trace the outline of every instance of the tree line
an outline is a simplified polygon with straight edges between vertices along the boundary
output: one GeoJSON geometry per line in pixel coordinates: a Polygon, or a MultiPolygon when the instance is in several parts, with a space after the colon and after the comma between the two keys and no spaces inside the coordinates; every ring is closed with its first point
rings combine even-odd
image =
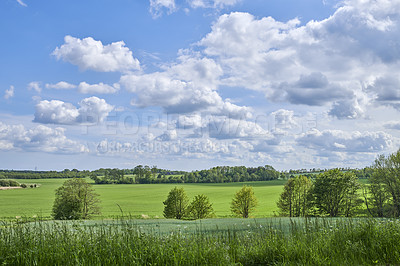
{"type": "MultiPolygon", "coordinates": [[[[318,174],[329,170],[313,169],[307,170],[303,169],[297,170],[283,171],[279,172],[269,165],[254,167],[236,166],[232,167],[228,166],[220,166],[205,170],[198,170],[190,172],[173,170],[161,169],[156,166],[139,165],[131,169],[101,168],[93,171],[72,169],[73,170],[65,169],[62,171],[33,171],[25,170],[21,171],[9,170],[0,170],[0,179],[37,179],[60,178],[83,178],[90,177],[98,184],[140,184],[163,183],[221,183],[234,182],[265,181],[278,179],[286,179],[293,178],[297,175],[301,174],[312,178],[318,174]]],[[[352,172],[359,178],[372,178],[373,167],[366,167],[362,169],[339,169],[343,172],[352,172]]]]}
{"type": "Polygon", "coordinates": [[[372,217],[400,217],[400,149],[396,152],[387,156],[381,155],[377,158],[372,166],[363,170],[370,176],[366,185],[363,185],[358,182],[357,172],[349,171],[345,172],[339,169],[334,169],[318,174],[313,180],[309,177],[302,175],[297,176],[288,180],[284,187],[277,205],[279,209],[279,215],[284,216],[296,217],[315,216],[325,216],[336,217],[341,216],[350,217],[356,215],[365,215],[365,212],[372,217]]]}
{"type": "Polygon", "coordinates": [[[141,184],[164,183],[219,183],[236,182],[259,181],[267,181],[285,177],[285,175],[276,170],[270,165],[256,167],[234,166],[236,167],[222,166],[214,167],[210,169],[190,172],[161,170],[154,166],[152,167],[139,165],[130,171],[131,175],[126,175],[127,171],[118,169],[103,169],[100,171],[93,172],[89,175],[95,182],[97,184],[133,184],[137,183],[141,184]]]}
{"type": "MultiPolygon", "coordinates": [[[[362,206],[364,204],[369,215],[375,217],[400,217],[400,148],[396,153],[386,156],[382,155],[378,157],[372,167],[373,171],[369,184],[363,185],[358,182],[358,178],[354,172],[348,171],[344,172],[340,169],[332,169],[316,175],[314,179],[303,175],[299,175],[289,179],[285,184],[277,204],[280,216],[298,217],[319,216],[340,217],[338,216],[352,217],[366,212],[362,206]]],[[[98,196],[90,185],[83,179],[74,178],[66,181],[61,187],[56,190],[56,197],[53,207],[53,218],[58,219],[87,219],[93,214],[99,213],[98,202],[98,196]]],[[[168,218],[185,219],[183,218],[200,219],[210,217],[214,214],[213,209],[208,197],[202,194],[198,195],[190,202],[183,188],[176,187],[170,191],[164,203],[164,216],[168,218]]],[[[233,214],[240,217],[247,218],[257,205],[257,201],[252,187],[243,186],[234,196],[231,203],[231,210],[233,214]]],[[[248,169],[237,167],[215,168],[230,173],[232,169],[248,169]]]]}

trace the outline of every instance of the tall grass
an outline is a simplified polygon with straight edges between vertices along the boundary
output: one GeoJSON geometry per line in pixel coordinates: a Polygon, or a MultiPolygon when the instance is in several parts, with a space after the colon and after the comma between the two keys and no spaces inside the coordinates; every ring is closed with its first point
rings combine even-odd
{"type": "Polygon", "coordinates": [[[320,265],[331,264],[337,265],[400,264],[400,222],[396,220],[361,220],[340,219],[336,220],[310,219],[308,220],[294,220],[288,224],[276,224],[254,226],[246,230],[203,230],[200,226],[196,231],[186,232],[176,230],[166,234],[157,231],[156,227],[151,231],[144,232],[138,224],[129,220],[121,220],[115,223],[102,222],[94,226],[84,226],[80,223],[60,222],[40,222],[26,223],[4,222],[0,225],[0,265],[144,265],[235,265],[310,264],[320,265]]]}

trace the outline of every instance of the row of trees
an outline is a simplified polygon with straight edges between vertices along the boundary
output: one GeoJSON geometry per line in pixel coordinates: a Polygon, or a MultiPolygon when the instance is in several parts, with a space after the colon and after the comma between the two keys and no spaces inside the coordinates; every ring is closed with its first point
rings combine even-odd
{"type": "Polygon", "coordinates": [[[374,165],[370,168],[365,168],[364,173],[370,175],[369,184],[363,186],[359,183],[355,172],[351,171],[344,172],[339,169],[334,169],[319,174],[313,180],[306,176],[297,176],[288,180],[277,204],[281,216],[328,216],[332,217],[343,216],[349,217],[354,215],[360,211],[364,203],[369,214],[374,217],[400,217],[400,149],[397,152],[388,156],[381,155],[375,161],[374,165]]]}
{"type": "MultiPolygon", "coordinates": [[[[163,213],[165,218],[184,219],[200,219],[212,217],[214,215],[214,211],[208,197],[204,194],[196,195],[190,204],[189,200],[183,188],[176,187],[169,192],[166,200],[163,202],[164,206],[164,210],[163,213]]],[[[233,214],[239,217],[248,218],[250,213],[254,210],[257,204],[257,200],[252,187],[243,186],[242,189],[237,192],[231,202],[231,210],[233,214]]]]}
{"type": "Polygon", "coordinates": [[[6,170],[0,171],[0,179],[41,179],[62,178],[84,178],[89,176],[90,172],[86,170],[80,171],[76,169],[71,170],[67,169],[64,170],[59,172],[57,171],[10,171],[6,170]]]}
{"type": "Polygon", "coordinates": [[[332,217],[343,216],[350,217],[358,210],[363,202],[360,197],[358,191],[361,187],[357,180],[357,178],[352,172],[343,172],[338,169],[333,169],[317,175],[313,182],[309,177],[303,176],[298,176],[288,180],[277,204],[281,216],[299,217],[312,216],[328,216],[332,217]]]}
{"type": "MultiPolygon", "coordinates": [[[[56,190],[52,213],[53,219],[62,220],[70,220],[87,219],[96,214],[100,214],[98,194],[94,192],[92,186],[83,179],[74,178],[66,181],[63,185],[56,190]]],[[[176,187],[169,192],[166,200],[163,202],[164,206],[163,214],[165,218],[185,219],[202,219],[214,216],[214,210],[208,197],[203,194],[196,195],[191,202],[183,188],[176,187]]],[[[250,213],[254,210],[257,204],[257,200],[252,187],[243,186],[235,195],[231,203],[231,209],[232,213],[239,217],[248,218],[250,213]]]]}
{"type": "MultiPolygon", "coordinates": [[[[364,202],[370,215],[376,217],[400,217],[400,148],[397,152],[386,157],[382,155],[377,158],[372,168],[374,170],[370,179],[370,184],[363,187],[359,182],[354,172],[334,169],[318,174],[313,180],[306,176],[297,176],[288,180],[277,204],[281,216],[328,216],[332,217],[343,216],[347,217],[354,216],[360,209],[364,202]],[[363,190],[363,199],[358,191],[363,190]]],[[[98,202],[97,195],[91,187],[82,179],[73,178],[65,182],[63,186],[56,190],[56,198],[53,209],[53,216],[57,219],[85,219],[98,212],[98,202]]],[[[164,216],[168,218],[191,218],[195,219],[209,217],[213,212],[212,205],[206,195],[197,195],[190,204],[183,188],[175,188],[169,194],[164,204],[164,216]]],[[[231,204],[231,209],[234,214],[246,218],[257,204],[252,188],[244,186],[234,197],[231,204]]],[[[123,177],[123,173],[120,173],[119,177],[123,177]]]]}
{"type": "Polygon", "coordinates": [[[192,171],[194,172],[186,173],[182,178],[185,183],[217,183],[236,182],[259,181],[265,181],[274,180],[284,176],[280,172],[276,171],[273,167],[269,165],[264,166],[256,167],[234,166],[236,167],[224,166],[220,166],[212,168],[208,170],[192,171]]]}
{"type": "Polygon", "coordinates": [[[364,198],[369,213],[375,217],[400,217],[400,148],[396,153],[386,156],[382,155],[377,158],[373,166],[374,170],[372,177],[369,180],[370,184],[364,191],[364,198]]]}

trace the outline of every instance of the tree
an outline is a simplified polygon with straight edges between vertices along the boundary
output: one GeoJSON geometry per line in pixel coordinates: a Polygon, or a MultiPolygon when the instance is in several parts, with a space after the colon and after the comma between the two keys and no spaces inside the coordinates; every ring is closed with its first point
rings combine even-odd
{"type": "Polygon", "coordinates": [[[400,217],[400,148],[397,152],[385,157],[384,155],[380,155],[375,161],[373,168],[373,173],[370,179],[370,185],[368,189],[369,195],[365,197],[368,210],[374,216],[382,217],[385,216],[389,216],[400,217]]]}
{"type": "Polygon", "coordinates": [[[352,173],[348,172],[343,172],[338,169],[333,169],[320,174],[316,177],[312,191],[313,195],[313,205],[317,208],[317,212],[321,215],[328,215],[331,217],[335,217],[340,215],[349,216],[357,209],[361,202],[357,193],[357,190],[361,187],[357,181],[357,177],[352,173]]]}
{"type": "Polygon", "coordinates": [[[303,217],[307,216],[310,206],[310,191],[312,187],[312,182],[308,177],[304,176],[298,176],[288,180],[285,185],[283,191],[277,204],[278,207],[282,216],[297,217],[303,217]]]}
{"type": "Polygon", "coordinates": [[[183,188],[178,188],[176,187],[170,191],[168,195],[166,200],[163,202],[164,206],[165,204],[163,213],[165,218],[170,218],[181,219],[187,216],[187,209],[189,200],[183,188]]]}
{"type": "Polygon", "coordinates": [[[84,179],[73,178],[65,181],[63,185],[57,189],[55,195],[56,195],[53,207],[53,214],[54,219],[65,220],[88,219],[94,214],[100,214],[98,203],[99,203],[98,194],[95,193],[91,185],[87,183],[84,179]]]}
{"type": "Polygon", "coordinates": [[[213,213],[214,211],[212,205],[209,200],[209,199],[206,195],[202,194],[200,195],[196,195],[191,203],[188,208],[188,212],[189,212],[191,217],[195,219],[202,219],[210,217],[213,213]]]}
{"type": "Polygon", "coordinates": [[[257,200],[254,194],[253,187],[244,185],[241,190],[237,191],[231,203],[231,211],[236,215],[243,218],[248,218],[250,213],[255,210],[255,208],[257,205],[257,200]]]}

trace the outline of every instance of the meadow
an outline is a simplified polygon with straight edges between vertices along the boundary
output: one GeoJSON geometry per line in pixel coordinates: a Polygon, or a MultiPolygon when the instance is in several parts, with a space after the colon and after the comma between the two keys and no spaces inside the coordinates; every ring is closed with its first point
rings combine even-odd
{"type": "Polygon", "coordinates": [[[145,220],[81,221],[37,221],[28,223],[16,222],[4,222],[0,224],[0,265],[7,265],[299,265],[391,265],[400,263],[400,224],[399,220],[377,219],[348,219],[344,218],[332,219],[323,218],[305,219],[274,218],[240,219],[225,218],[199,221],[145,220]]]}
{"type": "MultiPolygon", "coordinates": [[[[184,188],[190,199],[199,194],[204,194],[209,197],[215,211],[216,217],[231,217],[230,203],[236,191],[238,190],[245,184],[253,186],[259,204],[252,216],[257,217],[272,217],[277,210],[276,203],[283,188],[285,180],[240,183],[170,184],[154,184],[94,185],[93,186],[101,201],[100,205],[102,214],[95,219],[110,218],[114,218],[123,215],[128,215],[139,218],[143,214],[153,218],[163,218],[163,202],[166,198],[170,190],[176,186],[184,188]]],[[[9,190],[0,191],[0,219],[15,219],[16,216],[27,217],[31,217],[35,216],[45,218],[50,218],[55,195],[55,190],[65,182],[65,179],[48,179],[26,180],[20,179],[19,182],[29,184],[39,184],[38,188],[33,188],[9,190]]],[[[91,182],[90,178],[86,181],[91,182]]]]}

